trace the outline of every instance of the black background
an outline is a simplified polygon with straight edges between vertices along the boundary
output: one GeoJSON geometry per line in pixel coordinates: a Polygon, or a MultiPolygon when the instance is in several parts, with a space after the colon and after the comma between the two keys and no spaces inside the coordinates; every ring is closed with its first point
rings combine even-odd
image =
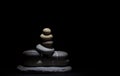
{"type": "Polygon", "coordinates": [[[97,37],[93,36],[94,34],[95,36],[95,31],[90,24],[92,24],[94,23],[88,20],[86,22],[86,16],[82,17],[80,17],[77,19],[75,16],[65,15],[45,15],[30,16],[26,14],[21,14],[23,15],[16,15],[16,18],[13,14],[13,16],[5,16],[5,21],[3,25],[4,26],[3,30],[4,34],[2,34],[3,40],[3,48],[4,48],[1,54],[2,54],[2,66],[3,68],[7,68],[7,70],[14,69],[19,64],[20,58],[20,54],[25,50],[30,49],[34,49],[37,44],[41,42],[40,41],[39,35],[40,35],[43,28],[46,27],[50,27],[54,36],[54,46],[56,50],[60,50],[67,51],[71,60],[71,64],[69,65],[73,66],[73,70],[77,71],[81,70],[82,72],[82,68],[90,68],[86,70],[91,70],[95,71],[94,63],[95,62],[94,59],[94,48],[95,42],[92,41],[97,37]],[[80,20],[77,20],[79,19],[80,18],[80,20]],[[76,19],[74,19],[75,17],[76,19]],[[92,69],[93,67],[94,69],[92,69]]]}
{"type": "Polygon", "coordinates": [[[6,73],[8,72],[12,72],[16,71],[16,67],[19,63],[21,59],[20,57],[22,52],[25,50],[31,49],[35,48],[36,44],[40,43],[40,40],[39,35],[41,34],[41,30],[45,27],[50,27],[54,36],[54,46],[56,50],[61,50],[69,52],[70,64],[73,68],[73,72],[94,72],[113,71],[113,67],[115,70],[116,66],[110,66],[113,62],[117,63],[118,62],[114,59],[119,55],[114,55],[117,53],[110,52],[109,54],[108,50],[109,52],[108,48],[112,50],[114,48],[110,46],[111,42],[109,37],[111,33],[111,26],[105,26],[109,24],[106,23],[112,24],[112,22],[108,19],[110,18],[109,13],[102,12],[98,10],[95,11],[91,9],[87,9],[86,11],[85,9],[81,11],[83,12],[77,12],[77,11],[73,13],[68,12],[66,13],[62,12],[62,13],[63,14],[54,12],[55,13],[45,15],[43,14],[37,15],[25,13],[18,11],[19,12],[18,14],[14,13],[10,13],[8,14],[2,15],[1,19],[1,54],[1,62],[0,60],[1,65],[0,66],[2,71],[6,73]]]}

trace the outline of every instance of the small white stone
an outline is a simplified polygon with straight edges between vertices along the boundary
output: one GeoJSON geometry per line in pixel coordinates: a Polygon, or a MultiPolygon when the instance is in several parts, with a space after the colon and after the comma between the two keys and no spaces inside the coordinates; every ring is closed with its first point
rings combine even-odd
{"type": "Polygon", "coordinates": [[[49,28],[44,28],[43,31],[44,34],[50,34],[51,33],[51,29],[49,28]]]}

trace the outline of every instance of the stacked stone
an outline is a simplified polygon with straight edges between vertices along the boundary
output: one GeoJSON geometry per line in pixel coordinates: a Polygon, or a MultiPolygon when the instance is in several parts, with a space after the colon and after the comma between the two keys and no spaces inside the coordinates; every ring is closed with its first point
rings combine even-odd
{"type": "Polygon", "coordinates": [[[44,27],[43,32],[40,36],[41,39],[43,40],[42,45],[49,48],[52,48],[53,43],[52,38],[53,40],[53,35],[51,33],[51,29],[47,28],[45,28],[44,27]]]}
{"type": "Polygon", "coordinates": [[[54,48],[52,47],[53,43],[52,38],[53,40],[53,35],[51,33],[51,29],[47,28],[44,28],[41,35],[40,34],[40,38],[41,38],[43,42],[42,41],[42,45],[40,44],[37,45],[36,48],[38,51],[38,52],[44,54],[42,55],[51,56],[54,52],[54,48]]]}
{"type": "Polygon", "coordinates": [[[67,59],[68,55],[68,53],[63,51],[55,51],[55,50],[52,45],[53,45],[53,40],[52,42],[53,36],[51,33],[51,29],[49,28],[44,28],[41,35],[40,36],[41,40],[42,38],[42,43],[37,45],[36,44],[36,49],[32,50],[28,50],[23,52],[24,60],[22,64],[23,65],[18,66],[18,69],[22,71],[36,71],[40,72],[38,71],[47,72],[61,72],[70,71],[71,69],[71,67],[69,66],[67,66],[69,62],[69,59],[67,59]]]}

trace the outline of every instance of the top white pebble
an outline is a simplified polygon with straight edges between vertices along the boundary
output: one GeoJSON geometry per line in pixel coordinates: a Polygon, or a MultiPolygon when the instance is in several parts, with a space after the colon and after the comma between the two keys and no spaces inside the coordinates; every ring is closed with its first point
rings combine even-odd
{"type": "Polygon", "coordinates": [[[50,34],[51,33],[51,29],[49,28],[44,28],[43,31],[44,34],[50,34]]]}

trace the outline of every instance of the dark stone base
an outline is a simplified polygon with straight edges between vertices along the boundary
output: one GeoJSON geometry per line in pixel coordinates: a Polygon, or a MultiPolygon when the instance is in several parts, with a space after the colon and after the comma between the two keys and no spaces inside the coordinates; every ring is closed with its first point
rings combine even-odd
{"type": "Polygon", "coordinates": [[[18,70],[26,72],[65,72],[73,70],[72,69],[72,67],[71,66],[59,67],[27,67],[20,65],[17,67],[18,70]]]}

